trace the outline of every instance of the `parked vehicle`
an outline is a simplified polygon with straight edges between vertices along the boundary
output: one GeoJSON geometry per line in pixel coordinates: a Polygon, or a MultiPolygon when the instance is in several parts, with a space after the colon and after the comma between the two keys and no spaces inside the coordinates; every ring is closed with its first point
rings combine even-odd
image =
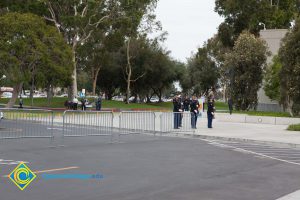
{"type": "Polygon", "coordinates": [[[10,92],[5,92],[0,96],[3,98],[12,98],[12,93],[10,92]]]}

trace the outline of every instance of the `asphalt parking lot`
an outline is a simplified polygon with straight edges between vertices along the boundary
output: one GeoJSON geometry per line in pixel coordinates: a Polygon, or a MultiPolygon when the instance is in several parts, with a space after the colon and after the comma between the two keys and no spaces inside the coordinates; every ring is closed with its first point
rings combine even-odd
{"type": "Polygon", "coordinates": [[[1,172],[0,187],[1,199],[9,200],[24,199],[36,200],[45,199],[65,200],[69,199],[80,200],[106,200],[111,199],[122,200],[209,200],[274,200],[300,189],[300,167],[298,163],[299,150],[287,148],[267,146],[259,144],[247,144],[235,142],[201,140],[199,139],[172,137],[157,137],[146,135],[134,135],[122,136],[121,143],[111,143],[109,137],[101,136],[66,138],[64,142],[64,147],[61,147],[59,127],[56,127],[55,134],[56,139],[54,143],[56,148],[49,148],[49,139],[0,140],[0,164],[1,172]],[[19,162],[24,160],[33,171],[38,172],[37,177],[24,191],[19,190],[6,176],[16,167],[19,162]],[[42,177],[46,174],[101,174],[104,178],[98,179],[79,180],[73,179],[59,179],[47,180],[42,177]]]}

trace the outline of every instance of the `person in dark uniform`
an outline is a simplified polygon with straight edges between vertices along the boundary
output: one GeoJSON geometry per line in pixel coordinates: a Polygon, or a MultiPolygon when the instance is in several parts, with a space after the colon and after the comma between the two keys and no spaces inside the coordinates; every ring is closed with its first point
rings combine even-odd
{"type": "Polygon", "coordinates": [[[213,99],[209,99],[207,106],[208,105],[207,113],[208,123],[208,128],[212,128],[212,123],[215,113],[215,109],[213,99]]]}
{"type": "Polygon", "coordinates": [[[183,102],[183,109],[184,111],[188,111],[191,109],[189,109],[191,101],[190,100],[187,96],[186,96],[183,102]]]}
{"type": "Polygon", "coordinates": [[[181,108],[181,104],[178,97],[175,97],[173,100],[173,104],[174,120],[174,129],[179,129],[181,114],[180,112],[181,108]]]}
{"type": "Polygon", "coordinates": [[[193,96],[190,104],[191,121],[191,125],[193,129],[196,129],[198,115],[199,113],[199,106],[200,106],[199,102],[196,97],[197,96],[193,96]]]}
{"type": "Polygon", "coordinates": [[[179,112],[180,112],[179,123],[179,127],[182,127],[183,113],[184,109],[184,105],[183,100],[181,95],[178,96],[178,101],[180,105],[179,112]]]}

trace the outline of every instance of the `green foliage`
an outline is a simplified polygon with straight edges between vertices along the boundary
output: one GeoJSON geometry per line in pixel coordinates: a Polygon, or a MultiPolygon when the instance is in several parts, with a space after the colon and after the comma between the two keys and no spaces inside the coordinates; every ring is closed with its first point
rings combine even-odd
{"type": "Polygon", "coordinates": [[[172,84],[177,78],[178,71],[176,62],[172,61],[168,54],[160,45],[156,40],[150,40],[143,37],[136,41],[138,46],[135,47],[133,55],[137,55],[132,59],[132,63],[135,68],[135,71],[139,74],[145,73],[145,75],[133,83],[133,93],[139,94],[142,96],[147,96],[151,90],[160,98],[162,97],[164,91],[170,88],[172,84]]]}
{"type": "Polygon", "coordinates": [[[55,29],[54,27],[46,25],[43,19],[33,14],[27,14],[9,13],[0,17],[0,67],[1,73],[6,75],[8,80],[14,85],[24,82],[28,82],[35,76],[37,82],[41,85],[45,86],[48,84],[60,84],[62,86],[70,82],[70,71],[73,69],[70,61],[71,57],[71,52],[61,36],[55,29]]]}
{"type": "MultiPolygon", "coordinates": [[[[147,110],[151,109],[156,110],[160,110],[171,111],[172,109],[172,102],[164,102],[158,103],[142,104],[138,103],[126,104],[124,102],[107,100],[103,100],[102,104],[102,108],[107,109],[130,109],[147,110]]],[[[49,107],[47,98],[34,98],[34,102],[33,106],[35,107],[52,108],[64,108],[64,103],[69,99],[67,98],[55,97],[52,99],[52,103],[49,107]]],[[[26,107],[30,106],[31,102],[32,101],[28,98],[23,98],[24,106],[26,107]]],[[[1,98],[0,100],[0,104],[6,104],[10,100],[1,98]]],[[[94,103],[95,99],[93,98],[88,98],[89,102],[94,103]]],[[[95,109],[95,105],[93,105],[93,109],[95,109]]],[[[17,104],[14,106],[18,106],[17,104]]]]}
{"type": "Polygon", "coordinates": [[[272,6],[270,0],[259,0],[261,1],[253,0],[215,0],[216,4],[215,11],[226,19],[219,27],[219,35],[224,45],[232,47],[234,45],[234,41],[238,38],[239,34],[248,29],[251,33],[258,34],[259,30],[263,28],[258,23],[265,23],[266,28],[270,29],[275,28],[289,28],[291,24],[290,23],[295,16],[295,15],[299,13],[299,7],[296,5],[300,2],[296,0],[286,0],[274,1],[272,6]]]}
{"type": "Polygon", "coordinates": [[[280,73],[282,66],[282,65],[278,56],[274,56],[273,61],[271,65],[267,67],[265,78],[264,89],[266,94],[269,98],[273,100],[280,101],[280,73]]]}
{"type": "MultiPolygon", "coordinates": [[[[72,49],[73,56],[72,59],[74,68],[81,70],[88,65],[91,72],[93,81],[97,81],[97,73],[102,65],[106,65],[105,60],[106,51],[112,49],[111,44],[117,43],[123,45],[126,36],[136,36],[140,27],[141,21],[145,18],[150,26],[155,17],[151,12],[156,5],[156,0],[141,0],[137,1],[119,0],[110,0],[106,1],[100,0],[42,0],[38,1],[28,0],[12,0],[0,3],[0,8],[7,11],[32,12],[44,17],[51,25],[55,26],[64,37],[65,41],[72,49]],[[96,65],[94,64],[99,60],[104,61],[96,65]],[[79,48],[84,44],[85,48],[79,48]],[[80,60],[79,67],[77,65],[80,60]],[[82,62],[87,61],[87,63],[82,62]]],[[[77,88],[76,71],[73,74],[72,96],[76,95],[77,88]]]]}
{"type": "Polygon", "coordinates": [[[295,125],[290,125],[287,130],[292,131],[300,131],[300,124],[293,124],[295,125]]]}
{"type": "Polygon", "coordinates": [[[281,100],[284,106],[290,110],[293,115],[300,115],[300,57],[300,19],[298,19],[293,29],[287,35],[284,39],[281,47],[279,53],[280,59],[282,63],[282,68],[280,74],[281,96],[281,100]]]}
{"type": "Polygon", "coordinates": [[[257,93],[261,85],[267,57],[267,48],[265,42],[264,42],[248,32],[243,32],[240,36],[236,42],[232,52],[228,56],[226,59],[226,65],[229,70],[230,88],[230,93],[235,105],[237,110],[248,110],[252,108],[256,108],[257,102],[257,93]]]}
{"type": "Polygon", "coordinates": [[[189,60],[188,65],[188,77],[187,77],[190,81],[190,85],[193,89],[193,94],[203,95],[203,94],[208,92],[208,90],[212,87],[216,87],[218,82],[219,74],[219,70],[215,61],[212,57],[211,54],[212,49],[210,48],[212,47],[207,44],[205,44],[203,48],[199,48],[198,51],[195,56],[194,56],[189,60]]]}

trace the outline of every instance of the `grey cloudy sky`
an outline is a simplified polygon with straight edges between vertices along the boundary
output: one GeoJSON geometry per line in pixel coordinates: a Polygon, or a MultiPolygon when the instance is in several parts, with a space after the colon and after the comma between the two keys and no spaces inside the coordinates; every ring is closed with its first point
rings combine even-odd
{"type": "Polygon", "coordinates": [[[168,50],[172,51],[172,57],[181,61],[186,61],[186,57],[190,57],[192,51],[196,51],[198,47],[202,46],[205,41],[213,36],[217,31],[217,27],[223,20],[218,14],[214,12],[215,0],[159,0],[158,6],[156,10],[157,19],[162,22],[163,29],[169,33],[168,38],[165,44],[168,50]]]}

